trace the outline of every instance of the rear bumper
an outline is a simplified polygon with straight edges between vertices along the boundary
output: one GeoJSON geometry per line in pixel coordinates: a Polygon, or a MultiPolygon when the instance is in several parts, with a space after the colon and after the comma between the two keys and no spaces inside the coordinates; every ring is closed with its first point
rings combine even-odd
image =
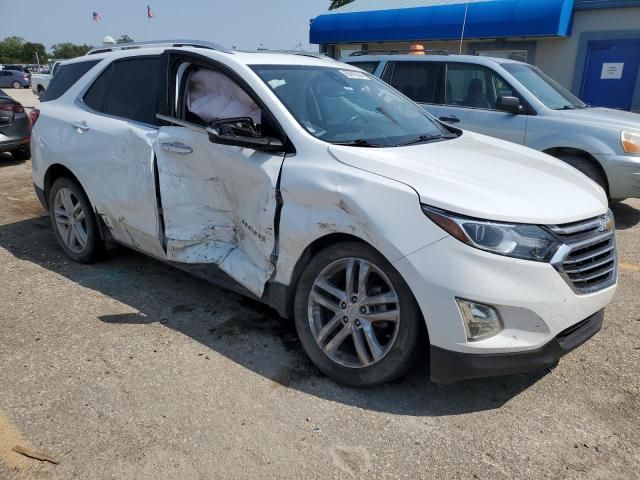
{"type": "Polygon", "coordinates": [[[23,148],[28,148],[30,141],[29,137],[24,139],[16,140],[11,140],[0,142],[0,152],[6,152],[16,150],[23,148]]]}
{"type": "Polygon", "coordinates": [[[572,326],[561,332],[552,340],[538,349],[513,353],[475,354],[459,352],[448,350],[432,345],[430,350],[431,376],[432,381],[443,384],[449,384],[468,379],[532,372],[542,370],[553,367],[561,357],[580,346],[601,330],[604,317],[604,308],[584,320],[572,326]]]}

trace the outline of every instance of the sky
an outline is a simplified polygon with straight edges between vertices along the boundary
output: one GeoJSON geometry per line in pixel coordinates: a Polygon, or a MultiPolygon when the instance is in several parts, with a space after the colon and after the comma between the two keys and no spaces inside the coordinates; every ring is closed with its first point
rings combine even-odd
{"type": "Polygon", "coordinates": [[[227,47],[235,46],[239,49],[256,49],[262,44],[264,48],[277,49],[293,49],[301,41],[305,49],[317,50],[317,46],[308,44],[309,20],[327,11],[330,0],[26,0],[22,1],[0,0],[0,39],[13,35],[22,37],[29,41],[43,43],[47,48],[56,43],[66,42],[91,44],[97,47],[105,35],[118,36],[126,33],[137,41],[156,39],[194,39],[212,41],[227,47]],[[146,15],[147,3],[156,17],[148,22],[146,15]],[[93,11],[100,13],[103,22],[92,22],[93,11]]]}

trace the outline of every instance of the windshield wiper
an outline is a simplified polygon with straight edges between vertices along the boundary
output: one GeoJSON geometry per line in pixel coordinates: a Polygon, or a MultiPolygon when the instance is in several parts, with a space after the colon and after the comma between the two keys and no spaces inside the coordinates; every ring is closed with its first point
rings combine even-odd
{"type": "Polygon", "coordinates": [[[406,146],[420,143],[424,143],[437,140],[457,138],[457,135],[453,134],[438,134],[434,135],[430,134],[421,135],[410,141],[399,144],[394,146],[406,146]]]}
{"type": "Polygon", "coordinates": [[[573,105],[564,105],[564,106],[555,108],[552,110],[574,110],[577,108],[573,105]]]}
{"type": "Polygon", "coordinates": [[[370,142],[364,139],[357,139],[352,141],[342,142],[330,142],[336,145],[349,146],[354,146],[372,148],[379,148],[387,146],[379,144],[370,142]]]}

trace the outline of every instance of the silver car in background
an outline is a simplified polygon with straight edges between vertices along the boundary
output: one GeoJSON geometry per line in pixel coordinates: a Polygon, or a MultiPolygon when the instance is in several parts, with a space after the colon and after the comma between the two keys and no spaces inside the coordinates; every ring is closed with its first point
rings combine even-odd
{"type": "Polygon", "coordinates": [[[18,89],[30,87],[31,83],[31,75],[25,72],[14,70],[2,69],[4,70],[0,70],[0,88],[13,88],[18,89]]]}
{"type": "Polygon", "coordinates": [[[573,166],[602,186],[612,200],[640,196],[640,114],[604,108],[593,107],[583,102],[539,69],[531,65],[508,59],[463,55],[453,55],[438,51],[436,55],[357,55],[342,60],[378,76],[424,107],[441,121],[455,126],[527,146],[554,156],[573,166]]]}

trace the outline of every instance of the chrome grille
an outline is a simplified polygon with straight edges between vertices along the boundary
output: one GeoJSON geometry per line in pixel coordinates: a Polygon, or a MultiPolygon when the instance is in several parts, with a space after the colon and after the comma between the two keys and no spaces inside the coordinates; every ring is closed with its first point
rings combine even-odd
{"type": "Polygon", "coordinates": [[[585,294],[604,289],[616,283],[617,277],[617,265],[615,231],[612,211],[610,211],[605,215],[579,222],[547,227],[563,243],[551,262],[576,293],[585,294]]]}

